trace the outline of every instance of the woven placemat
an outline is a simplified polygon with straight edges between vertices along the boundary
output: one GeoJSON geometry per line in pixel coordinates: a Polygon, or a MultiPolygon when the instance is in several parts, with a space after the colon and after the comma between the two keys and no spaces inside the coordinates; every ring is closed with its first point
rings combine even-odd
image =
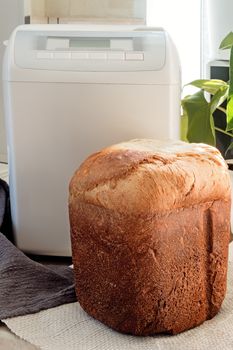
{"type": "Polygon", "coordinates": [[[228,289],[227,294],[220,312],[215,318],[206,322],[198,327],[175,336],[169,336],[137,337],[118,333],[110,329],[92,318],[85,313],[77,302],[64,305],[30,315],[17,317],[4,320],[7,326],[17,335],[42,349],[51,350],[164,350],[162,349],[171,350],[233,350],[233,262],[229,263],[228,280],[228,289]]]}

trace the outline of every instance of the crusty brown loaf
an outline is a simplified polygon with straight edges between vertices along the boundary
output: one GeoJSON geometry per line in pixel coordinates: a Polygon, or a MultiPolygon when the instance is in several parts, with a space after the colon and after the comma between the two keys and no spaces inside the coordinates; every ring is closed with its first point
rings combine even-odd
{"type": "Polygon", "coordinates": [[[181,142],[162,142],[151,140],[134,140],[107,148],[89,157],[74,174],[70,184],[69,207],[73,256],[78,300],[85,311],[97,319],[118,331],[139,335],[147,335],[162,332],[177,333],[193,327],[212,317],[218,312],[225,295],[230,222],[230,183],[227,167],[219,152],[215,148],[201,144],[188,144],[181,142]]]}

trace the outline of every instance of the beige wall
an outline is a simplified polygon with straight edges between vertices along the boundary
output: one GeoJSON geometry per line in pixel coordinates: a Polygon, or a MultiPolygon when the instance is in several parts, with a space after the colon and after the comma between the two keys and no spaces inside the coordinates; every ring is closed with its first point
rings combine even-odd
{"type": "Polygon", "coordinates": [[[45,12],[45,8],[46,0],[35,0],[37,1],[33,1],[31,5],[32,7],[31,9],[34,14],[35,12],[35,15],[39,17],[39,16],[43,16],[45,12]]]}
{"type": "Polygon", "coordinates": [[[33,14],[33,16],[40,17],[46,16],[45,15],[45,6],[46,0],[24,0],[24,12],[25,16],[33,14]]]}
{"type": "Polygon", "coordinates": [[[67,17],[69,16],[70,8],[70,0],[46,0],[45,12],[46,16],[51,17],[67,17]]]}
{"type": "Polygon", "coordinates": [[[145,18],[146,14],[146,0],[24,0],[31,3],[31,15],[41,17],[43,12],[45,16],[50,17],[69,17],[92,18],[127,18],[125,19],[134,18],[145,18]]]}

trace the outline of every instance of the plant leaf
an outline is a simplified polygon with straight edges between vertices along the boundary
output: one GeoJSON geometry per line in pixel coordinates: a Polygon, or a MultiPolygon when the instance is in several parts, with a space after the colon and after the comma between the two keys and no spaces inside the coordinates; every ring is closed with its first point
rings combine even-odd
{"type": "Polygon", "coordinates": [[[210,112],[213,114],[218,107],[228,98],[228,94],[229,88],[228,90],[228,85],[224,86],[222,86],[213,96],[210,102],[210,112]]]}
{"type": "Polygon", "coordinates": [[[186,113],[183,113],[182,117],[181,115],[180,128],[180,137],[182,141],[186,141],[186,142],[188,141],[187,138],[188,121],[188,117],[186,113]]]}
{"type": "Polygon", "coordinates": [[[226,131],[229,131],[233,129],[233,94],[232,96],[228,98],[227,109],[227,126],[226,131]]]}
{"type": "Polygon", "coordinates": [[[229,96],[230,98],[233,94],[233,46],[231,49],[230,55],[229,70],[229,96]]]}
{"type": "Polygon", "coordinates": [[[225,157],[227,153],[227,152],[233,149],[233,143],[232,141],[225,152],[225,157]]]}
{"type": "Polygon", "coordinates": [[[191,83],[187,84],[201,89],[213,95],[221,88],[224,87],[228,87],[228,84],[224,81],[217,79],[205,80],[207,79],[201,79],[193,81],[191,83]]]}
{"type": "MultiPolygon", "coordinates": [[[[228,131],[233,129],[233,46],[231,47],[230,60],[230,65],[229,74],[230,78],[229,85],[229,90],[227,106],[227,126],[226,130],[228,131]]],[[[232,34],[233,36],[233,33],[232,34]]]]}
{"type": "Polygon", "coordinates": [[[192,95],[186,96],[182,101],[182,105],[184,112],[188,117],[188,125],[187,138],[189,142],[203,142],[212,145],[216,145],[214,126],[214,122],[213,117],[211,111],[211,106],[205,98],[203,89],[202,90],[192,95]]]}
{"type": "Polygon", "coordinates": [[[233,32],[230,32],[222,41],[220,44],[219,49],[230,49],[233,45],[233,32]]]}

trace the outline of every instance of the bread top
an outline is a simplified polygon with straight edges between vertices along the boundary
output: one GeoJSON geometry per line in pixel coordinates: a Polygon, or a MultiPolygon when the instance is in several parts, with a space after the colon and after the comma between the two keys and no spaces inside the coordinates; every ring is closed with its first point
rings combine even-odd
{"type": "Polygon", "coordinates": [[[220,199],[225,200],[230,200],[230,179],[227,165],[217,149],[205,144],[186,143],[181,141],[162,141],[147,139],[137,139],[117,144],[104,149],[88,157],[75,173],[70,183],[70,193],[69,202],[80,200],[96,205],[121,212],[134,213],[146,213],[158,211],[165,211],[220,199]]]}

